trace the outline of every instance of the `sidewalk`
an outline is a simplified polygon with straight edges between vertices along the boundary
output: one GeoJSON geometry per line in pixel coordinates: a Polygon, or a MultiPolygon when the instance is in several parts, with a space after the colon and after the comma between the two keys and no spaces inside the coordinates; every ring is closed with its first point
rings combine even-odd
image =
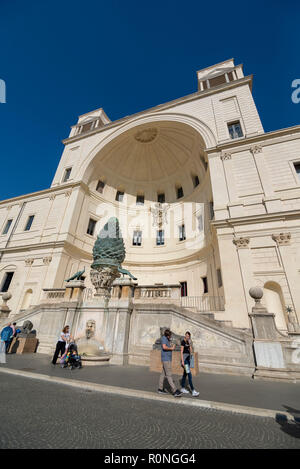
{"type": "MultiPolygon", "coordinates": [[[[300,383],[284,383],[273,381],[254,380],[249,377],[204,373],[193,378],[195,389],[200,392],[199,398],[192,398],[189,394],[177,399],[172,397],[157,395],[159,373],[150,372],[148,367],[107,365],[95,366],[86,366],[79,370],[62,369],[60,365],[52,366],[51,357],[43,354],[30,354],[16,355],[7,355],[7,364],[0,364],[0,379],[5,379],[5,371],[32,377],[37,377],[41,375],[51,381],[76,385],[81,387],[87,383],[94,385],[93,389],[105,392],[113,392],[134,397],[138,397],[154,399],[166,399],[176,401],[183,401],[187,405],[202,405],[208,407],[221,408],[228,404],[227,410],[236,411],[243,411],[237,407],[240,406],[251,409],[245,413],[250,413],[252,409],[263,409],[287,413],[300,420],[300,383]],[[215,407],[218,403],[223,405],[215,407]]],[[[173,375],[175,383],[179,385],[179,376],[173,375]]],[[[268,415],[262,412],[255,415],[268,415]]]]}

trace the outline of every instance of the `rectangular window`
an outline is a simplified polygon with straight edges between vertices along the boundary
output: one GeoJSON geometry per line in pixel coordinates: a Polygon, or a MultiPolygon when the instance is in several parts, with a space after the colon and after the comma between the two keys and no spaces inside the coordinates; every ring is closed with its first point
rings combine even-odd
{"type": "Polygon", "coordinates": [[[4,277],[1,288],[1,292],[7,292],[11,283],[14,273],[15,272],[6,272],[4,276],[4,277]]]}
{"type": "Polygon", "coordinates": [[[64,175],[63,182],[67,182],[69,180],[72,168],[67,168],[65,171],[64,175]]]}
{"type": "Polygon", "coordinates": [[[99,180],[97,184],[96,191],[100,192],[98,193],[103,193],[103,190],[105,186],[105,183],[103,181],[99,180]]]}
{"type": "Polygon", "coordinates": [[[181,241],[186,240],[185,227],[184,223],[183,225],[179,226],[179,241],[181,241]]]}
{"type": "Polygon", "coordinates": [[[137,195],[136,200],[136,205],[144,205],[144,195],[137,195]]]}
{"type": "Polygon", "coordinates": [[[194,177],[193,175],[193,181],[194,187],[197,187],[199,184],[199,178],[196,174],[194,177]]]}
{"type": "Polygon", "coordinates": [[[159,203],[165,203],[165,195],[164,193],[160,193],[159,195],[158,193],[158,199],[157,199],[159,203]]]}
{"type": "Polygon", "coordinates": [[[211,200],[211,202],[209,202],[209,211],[210,219],[213,220],[214,218],[214,204],[211,200]]]}
{"type": "Polygon", "coordinates": [[[222,284],[222,279],[221,270],[219,269],[217,269],[217,276],[218,286],[219,288],[222,287],[223,283],[222,284]]]}
{"type": "Polygon", "coordinates": [[[97,221],[91,218],[90,217],[87,230],[87,234],[91,235],[92,237],[94,234],[95,228],[97,221]]]}
{"type": "Polygon", "coordinates": [[[235,139],[241,137],[243,137],[243,134],[240,122],[238,121],[230,123],[226,124],[228,125],[229,136],[230,134],[231,139],[235,139]]]}
{"type": "Polygon", "coordinates": [[[116,196],[116,201],[121,202],[123,201],[124,194],[125,193],[121,191],[117,191],[116,196]]]}
{"type": "Polygon", "coordinates": [[[34,219],[34,215],[30,215],[32,216],[29,216],[25,227],[24,231],[28,231],[30,230],[34,219]]]}
{"type": "Polygon", "coordinates": [[[203,285],[203,291],[204,295],[206,293],[208,293],[208,286],[207,277],[202,277],[203,285]]]}
{"type": "Polygon", "coordinates": [[[133,246],[141,246],[142,242],[142,231],[136,230],[138,231],[134,231],[133,236],[133,243],[132,241],[133,246]]]}
{"type": "Polygon", "coordinates": [[[198,228],[199,232],[202,232],[203,230],[203,219],[202,215],[199,215],[197,218],[198,224],[198,228]]]}
{"type": "Polygon", "coordinates": [[[13,220],[12,219],[8,219],[10,220],[7,220],[6,224],[2,233],[3,235],[7,234],[9,230],[13,220]]]}
{"type": "Polygon", "coordinates": [[[181,297],[186,297],[187,295],[187,283],[186,281],[184,282],[180,282],[181,288],[181,297]]]}
{"type": "Polygon", "coordinates": [[[294,163],[294,167],[296,172],[300,182],[300,162],[296,162],[298,163],[294,163]]]}
{"type": "Polygon", "coordinates": [[[182,198],[184,196],[183,189],[184,188],[180,187],[178,188],[177,189],[177,199],[182,198]]]}
{"type": "Polygon", "coordinates": [[[156,241],[156,245],[164,245],[164,230],[158,230],[157,233],[156,241]]]}

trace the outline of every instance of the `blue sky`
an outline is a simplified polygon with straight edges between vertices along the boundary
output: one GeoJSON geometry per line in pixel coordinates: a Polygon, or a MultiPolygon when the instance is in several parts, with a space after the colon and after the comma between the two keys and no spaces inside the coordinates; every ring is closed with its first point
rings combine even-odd
{"type": "Polygon", "coordinates": [[[292,81],[300,76],[299,53],[299,22],[300,4],[297,0],[247,1],[238,2],[197,0],[152,0],[148,3],[144,0],[90,0],[86,2],[75,0],[0,0],[0,78],[6,82],[7,95],[5,104],[0,103],[0,150],[2,169],[0,200],[49,187],[63,150],[62,139],[68,136],[70,126],[76,123],[78,115],[103,106],[110,119],[114,120],[197,91],[196,71],[200,69],[233,57],[236,64],[243,63],[245,75],[254,74],[253,95],[266,132],[299,124],[300,104],[291,103],[292,81]]]}

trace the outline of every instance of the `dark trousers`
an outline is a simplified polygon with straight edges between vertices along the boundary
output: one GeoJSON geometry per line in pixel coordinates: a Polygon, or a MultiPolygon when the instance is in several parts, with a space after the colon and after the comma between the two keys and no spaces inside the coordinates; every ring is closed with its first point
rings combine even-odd
{"type": "Polygon", "coordinates": [[[58,341],[56,347],[55,353],[54,354],[52,362],[54,364],[56,364],[57,359],[59,355],[60,352],[61,356],[63,355],[65,351],[66,343],[62,341],[58,341]]]}
{"type": "Polygon", "coordinates": [[[5,353],[7,354],[11,343],[12,341],[12,339],[7,340],[9,341],[5,341],[5,353]]]}
{"type": "MultiPolygon", "coordinates": [[[[190,384],[190,389],[193,391],[194,388],[192,380],[192,375],[191,371],[187,374],[184,368],[184,371],[181,382],[183,389],[185,386],[186,376],[188,376],[189,386],[190,384]]],[[[184,363],[184,364],[188,364],[190,367],[190,358],[189,356],[185,358],[184,363]]]]}

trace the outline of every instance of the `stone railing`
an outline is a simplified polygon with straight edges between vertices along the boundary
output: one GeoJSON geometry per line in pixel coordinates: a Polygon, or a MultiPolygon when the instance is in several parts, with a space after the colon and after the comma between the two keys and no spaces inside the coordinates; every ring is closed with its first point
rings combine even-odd
{"type": "Polygon", "coordinates": [[[153,285],[137,286],[135,287],[134,298],[136,300],[151,301],[155,300],[159,300],[172,302],[176,302],[180,301],[180,292],[181,286],[177,284],[173,285],[162,285],[153,285]]]}
{"type": "Polygon", "coordinates": [[[43,297],[41,303],[57,303],[63,301],[65,296],[65,288],[60,288],[54,289],[43,289],[44,295],[43,293],[43,297]]]}
{"type": "Polygon", "coordinates": [[[191,296],[181,297],[181,307],[192,308],[198,312],[221,311],[225,311],[225,301],[224,297],[220,296],[208,296],[205,295],[201,296],[191,296]]]}

